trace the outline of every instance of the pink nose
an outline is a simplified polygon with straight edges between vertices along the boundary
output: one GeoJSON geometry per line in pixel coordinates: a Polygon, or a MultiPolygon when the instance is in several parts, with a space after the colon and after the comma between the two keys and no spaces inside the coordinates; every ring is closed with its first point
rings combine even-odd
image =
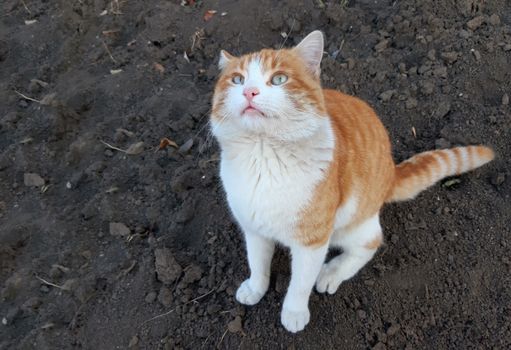
{"type": "Polygon", "coordinates": [[[260,93],[259,89],[255,87],[251,87],[249,88],[245,88],[243,92],[244,96],[246,97],[248,101],[252,101],[253,98],[260,93]]]}

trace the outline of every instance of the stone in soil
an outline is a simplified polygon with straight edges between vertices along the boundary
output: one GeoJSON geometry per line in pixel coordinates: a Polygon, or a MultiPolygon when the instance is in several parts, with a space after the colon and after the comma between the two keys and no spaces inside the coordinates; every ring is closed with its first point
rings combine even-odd
{"type": "Polygon", "coordinates": [[[44,185],[45,184],[45,180],[39,175],[35,173],[25,173],[24,176],[24,182],[25,186],[32,187],[40,187],[44,185]]]}
{"type": "Polygon", "coordinates": [[[182,278],[181,284],[185,287],[192,283],[193,283],[201,279],[203,272],[202,268],[194,264],[192,264],[185,268],[184,273],[183,280],[182,278]]]}
{"type": "Polygon", "coordinates": [[[158,300],[163,306],[168,307],[172,302],[173,298],[172,293],[170,289],[164,286],[162,286],[159,292],[158,296],[158,300]]]}
{"type": "Polygon", "coordinates": [[[146,295],[145,300],[148,303],[153,303],[157,296],[157,293],[153,291],[151,292],[150,292],[146,295]]]}
{"type": "Polygon", "coordinates": [[[158,280],[165,284],[171,284],[181,275],[182,271],[181,267],[174,258],[169,248],[159,248],[155,250],[155,267],[157,275],[158,280]]]}
{"type": "Polygon", "coordinates": [[[227,327],[229,332],[232,333],[242,333],[243,331],[242,324],[242,320],[240,316],[236,316],[235,319],[228,323],[227,327]]]}
{"type": "Polygon", "coordinates": [[[484,18],[483,16],[479,16],[477,17],[476,17],[467,22],[467,28],[473,31],[477,30],[484,22],[484,18]]]}
{"type": "Polygon", "coordinates": [[[109,231],[112,236],[119,236],[123,237],[128,236],[131,232],[131,231],[124,223],[116,222],[111,222],[109,225],[109,231]]]}

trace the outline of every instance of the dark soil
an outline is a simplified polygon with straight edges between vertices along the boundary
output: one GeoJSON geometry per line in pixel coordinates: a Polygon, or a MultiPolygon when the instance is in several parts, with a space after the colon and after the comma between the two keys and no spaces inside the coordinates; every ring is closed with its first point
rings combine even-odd
{"type": "Polygon", "coordinates": [[[5,0],[1,2],[0,53],[0,349],[211,349],[216,348],[316,349],[509,349],[511,345],[511,216],[511,107],[511,2],[504,0],[376,0],[324,1],[213,1],[181,6],[179,0],[116,1],[98,0],[69,1],[5,0]],[[413,201],[389,206],[382,213],[387,243],[374,260],[353,279],[343,284],[335,296],[311,295],[311,321],[306,330],[294,336],[281,328],[279,312],[289,277],[288,254],[282,249],[275,257],[270,291],[256,307],[239,306],[232,295],[248,272],[241,235],[228,212],[218,176],[218,148],[208,132],[207,121],[219,50],[223,48],[235,54],[282,45],[282,33],[293,29],[285,45],[293,45],[315,28],[323,31],[328,39],[323,64],[323,84],[361,97],[373,105],[389,130],[398,162],[423,150],[475,143],[489,144],[499,156],[488,166],[432,188],[413,201]],[[182,147],[154,150],[164,136],[182,147]],[[208,9],[218,10],[208,22],[202,18],[208,9]],[[101,141],[131,153],[111,149],[101,141]]]}

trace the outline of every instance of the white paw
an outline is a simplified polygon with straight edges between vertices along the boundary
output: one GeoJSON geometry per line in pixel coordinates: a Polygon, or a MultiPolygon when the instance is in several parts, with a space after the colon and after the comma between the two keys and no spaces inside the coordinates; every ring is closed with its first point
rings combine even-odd
{"type": "Polygon", "coordinates": [[[284,327],[290,332],[295,333],[303,330],[305,326],[309,323],[310,317],[310,313],[308,309],[300,311],[293,311],[283,308],[281,315],[281,322],[284,327]]]}
{"type": "Polygon", "coordinates": [[[265,294],[266,290],[255,290],[251,287],[250,283],[250,279],[247,279],[241,284],[236,293],[236,298],[239,303],[247,305],[254,305],[258,303],[265,294]]]}
{"type": "Polygon", "coordinates": [[[316,289],[319,293],[323,293],[327,292],[330,294],[334,294],[342,282],[347,279],[341,274],[338,267],[334,265],[328,264],[324,264],[320,272],[316,281],[316,289]]]}

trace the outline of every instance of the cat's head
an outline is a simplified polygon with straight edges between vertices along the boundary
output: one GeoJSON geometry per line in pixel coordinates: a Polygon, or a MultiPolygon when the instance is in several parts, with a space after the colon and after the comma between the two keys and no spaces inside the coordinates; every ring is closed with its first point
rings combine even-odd
{"type": "Polygon", "coordinates": [[[221,73],[216,85],[214,93],[211,119],[213,133],[219,137],[231,137],[237,134],[266,136],[284,140],[296,140],[310,136],[319,128],[326,115],[320,79],[320,65],[323,53],[323,34],[319,31],[314,31],[305,38],[295,48],[275,50],[266,49],[239,57],[235,57],[221,50],[219,65],[221,73]]]}

